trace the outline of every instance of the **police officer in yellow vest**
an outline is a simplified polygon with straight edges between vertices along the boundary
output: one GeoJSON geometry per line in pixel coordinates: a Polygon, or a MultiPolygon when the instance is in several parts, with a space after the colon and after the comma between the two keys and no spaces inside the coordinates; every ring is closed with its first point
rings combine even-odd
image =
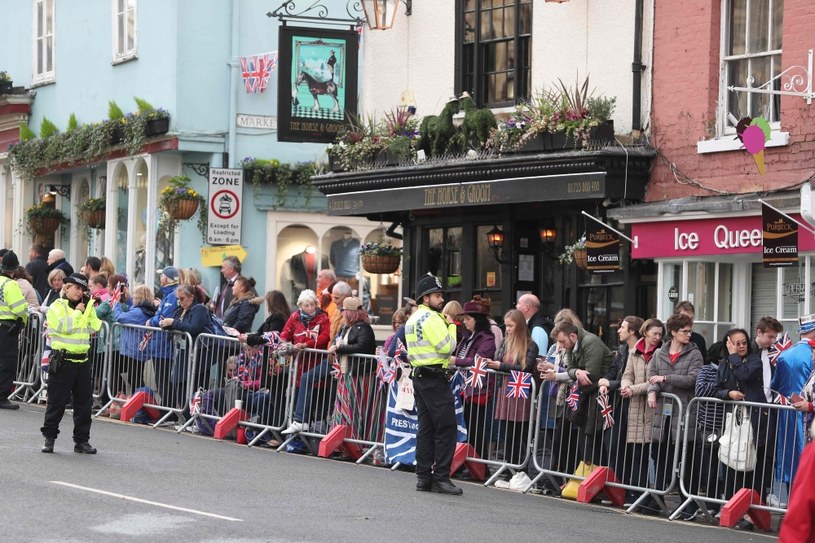
{"type": "Polygon", "coordinates": [[[74,453],[94,454],[98,451],[88,443],[91,421],[93,384],[91,363],[89,359],[90,339],[92,333],[99,331],[101,323],[96,313],[93,300],[88,296],[88,280],[83,274],[75,273],[65,279],[62,297],[52,303],[47,313],[47,325],[52,357],[48,380],[48,398],[44,421],[41,431],[45,439],[41,452],[52,453],[67,402],[73,393],[74,453]],[[62,359],[55,371],[54,357],[62,359]]]}
{"type": "Polygon", "coordinates": [[[19,284],[9,276],[20,267],[19,260],[14,251],[7,251],[3,256],[0,265],[0,316],[0,409],[19,410],[19,405],[8,400],[16,373],[18,353],[18,335],[23,328],[28,318],[28,308],[19,284]]]}
{"type": "Polygon", "coordinates": [[[463,491],[450,481],[450,470],[456,444],[457,428],[454,401],[448,382],[446,369],[456,346],[456,326],[441,313],[444,303],[441,282],[429,273],[419,279],[416,290],[419,306],[406,323],[405,332],[409,360],[413,367],[412,376],[418,421],[416,444],[416,469],[417,479],[416,490],[455,495],[461,495],[463,491]]]}

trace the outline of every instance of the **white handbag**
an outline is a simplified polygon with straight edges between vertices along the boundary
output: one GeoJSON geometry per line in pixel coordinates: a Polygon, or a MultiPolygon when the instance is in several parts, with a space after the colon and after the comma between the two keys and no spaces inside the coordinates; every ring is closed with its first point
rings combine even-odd
{"type": "Polygon", "coordinates": [[[748,410],[741,406],[735,406],[733,411],[726,414],[726,420],[723,433],[719,440],[720,445],[718,455],[720,461],[731,469],[744,472],[754,470],[756,463],[756,450],[752,424],[748,415],[748,410]]]}

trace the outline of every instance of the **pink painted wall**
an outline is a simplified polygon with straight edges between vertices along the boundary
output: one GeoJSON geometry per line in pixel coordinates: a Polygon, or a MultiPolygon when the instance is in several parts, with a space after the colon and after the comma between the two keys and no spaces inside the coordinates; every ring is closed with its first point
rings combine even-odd
{"type": "MultiPolygon", "coordinates": [[[[716,104],[718,98],[721,0],[700,0],[693,2],[656,2],[655,11],[652,123],[650,141],[662,154],[656,160],[646,195],[647,201],[657,201],[694,195],[709,196],[716,192],[676,180],[666,162],[672,162],[680,172],[703,186],[730,193],[779,190],[799,183],[815,173],[815,103],[809,106],[803,98],[783,97],[781,103],[781,130],[790,134],[790,145],[782,147],[770,148],[765,151],[766,174],[760,176],[751,155],[744,151],[738,151],[698,154],[696,148],[697,141],[715,136],[716,104]]],[[[815,48],[815,3],[810,0],[785,0],[782,69],[795,65],[806,65],[808,48],[815,48]]]]}

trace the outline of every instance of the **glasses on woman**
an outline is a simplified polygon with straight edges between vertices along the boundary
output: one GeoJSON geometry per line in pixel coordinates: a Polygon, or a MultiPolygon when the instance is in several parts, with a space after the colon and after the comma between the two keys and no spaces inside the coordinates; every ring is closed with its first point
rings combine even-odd
{"type": "Polygon", "coordinates": [[[692,329],[681,329],[677,332],[687,335],[691,335],[692,333],[692,329]]]}

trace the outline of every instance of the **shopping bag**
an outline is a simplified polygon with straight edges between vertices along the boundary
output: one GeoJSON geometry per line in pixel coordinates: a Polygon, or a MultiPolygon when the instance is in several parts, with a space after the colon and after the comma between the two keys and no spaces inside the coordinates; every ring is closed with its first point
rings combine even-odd
{"type": "Polygon", "coordinates": [[[738,471],[751,471],[755,468],[756,460],[756,450],[752,425],[746,410],[743,406],[736,406],[732,412],[727,413],[725,425],[723,433],[719,440],[720,445],[718,455],[720,461],[732,469],[738,471]]]}

